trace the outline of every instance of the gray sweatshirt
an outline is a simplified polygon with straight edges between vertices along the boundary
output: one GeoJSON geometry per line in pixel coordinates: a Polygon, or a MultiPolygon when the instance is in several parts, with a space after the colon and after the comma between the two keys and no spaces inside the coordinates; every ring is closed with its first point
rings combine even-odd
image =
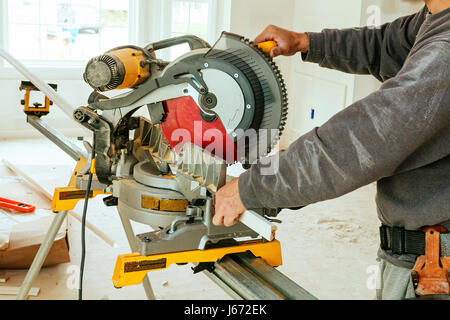
{"type": "MultiPolygon", "coordinates": [[[[263,164],[257,164],[239,177],[240,196],[246,208],[290,208],[303,206],[338,197],[377,180],[377,193],[376,200],[379,219],[386,225],[404,227],[409,230],[418,230],[421,226],[447,223],[450,218],[450,9],[433,15],[425,8],[415,15],[400,18],[379,28],[368,27],[339,30],[326,29],[319,33],[310,33],[310,51],[302,56],[305,61],[317,63],[321,66],[355,74],[371,74],[384,83],[380,89],[338,113],[322,126],[314,129],[297,140],[286,150],[272,157],[279,157],[279,169],[276,174],[263,175],[263,164]]],[[[389,251],[379,250],[379,256],[399,266],[412,267],[416,257],[408,255],[396,256],[389,251]]]]}

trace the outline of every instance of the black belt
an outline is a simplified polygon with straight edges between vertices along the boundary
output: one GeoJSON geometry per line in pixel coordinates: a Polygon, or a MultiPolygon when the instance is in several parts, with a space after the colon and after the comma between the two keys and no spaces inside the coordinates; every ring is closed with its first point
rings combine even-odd
{"type": "Polygon", "coordinates": [[[414,231],[406,230],[402,227],[391,227],[383,225],[380,228],[380,239],[381,243],[380,247],[384,250],[391,250],[395,254],[404,254],[425,255],[425,233],[421,231],[414,231]]]}
{"type": "MultiPolygon", "coordinates": [[[[419,231],[414,231],[406,230],[402,227],[390,227],[383,224],[380,228],[380,235],[381,249],[386,250],[391,250],[395,254],[402,254],[425,255],[425,232],[419,231]]],[[[440,234],[440,252],[441,256],[450,256],[450,232],[440,234]]]]}

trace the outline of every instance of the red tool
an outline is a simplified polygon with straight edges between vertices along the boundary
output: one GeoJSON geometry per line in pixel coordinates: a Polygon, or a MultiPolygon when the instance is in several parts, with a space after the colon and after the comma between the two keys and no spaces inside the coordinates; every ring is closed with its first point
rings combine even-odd
{"type": "Polygon", "coordinates": [[[26,213],[30,213],[35,211],[35,206],[15,201],[9,199],[1,198],[0,196],[0,208],[6,208],[15,210],[21,212],[26,213]]]}

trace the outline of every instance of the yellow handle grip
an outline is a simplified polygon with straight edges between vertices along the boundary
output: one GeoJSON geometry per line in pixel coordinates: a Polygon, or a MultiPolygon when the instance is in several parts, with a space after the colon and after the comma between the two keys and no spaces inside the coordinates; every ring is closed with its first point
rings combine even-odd
{"type": "Polygon", "coordinates": [[[272,48],[278,46],[277,42],[273,41],[265,41],[267,42],[262,42],[257,45],[258,47],[259,48],[264,51],[264,52],[269,54],[272,48]]]}

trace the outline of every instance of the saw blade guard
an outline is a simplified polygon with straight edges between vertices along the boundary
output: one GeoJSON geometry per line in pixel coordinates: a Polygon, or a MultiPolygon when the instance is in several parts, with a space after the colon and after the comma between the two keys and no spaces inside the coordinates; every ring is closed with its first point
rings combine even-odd
{"type": "MultiPolygon", "coordinates": [[[[177,150],[181,148],[185,142],[191,142],[201,147],[206,151],[223,159],[229,164],[237,162],[246,163],[252,163],[271,152],[273,147],[277,142],[285,126],[287,114],[287,94],[283,78],[278,68],[269,56],[247,39],[237,35],[224,32],[214,46],[203,55],[204,63],[201,72],[207,85],[213,87],[219,82],[219,86],[230,88],[232,82],[239,90],[229,90],[229,95],[220,97],[219,107],[211,109],[205,109],[202,104],[188,96],[169,100],[164,103],[167,115],[165,121],[161,126],[164,134],[173,148],[177,150]],[[181,128],[190,132],[191,140],[180,143],[180,139],[176,140],[172,139],[173,133],[181,128]],[[226,76],[222,81],[209,81],[212,70],[219,71],[226,76]],[[241,101],[235,97],[242,96],[241,101]]],[[[217,94],[221,87],[210,90],[212,94],[217,94]]]]}

